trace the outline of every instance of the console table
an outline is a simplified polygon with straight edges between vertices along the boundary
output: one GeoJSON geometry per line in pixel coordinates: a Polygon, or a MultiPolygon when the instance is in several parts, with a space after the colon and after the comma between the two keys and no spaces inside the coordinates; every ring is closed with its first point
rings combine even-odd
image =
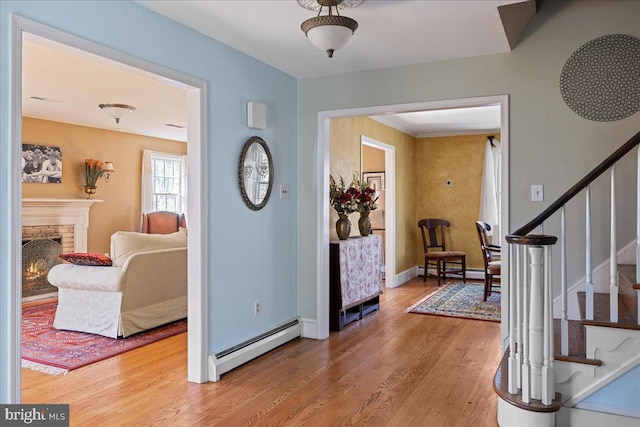
{"type": "Polygon", "coordinates": [[[344,240],[330,242],[330,326],[332,330],[339,331],[347,324],[363,318],[369,313],[375,310],[379,310],[379,296],[382,292],[381,259],[381,236],[377,235],[351,238],[344,240]]]}

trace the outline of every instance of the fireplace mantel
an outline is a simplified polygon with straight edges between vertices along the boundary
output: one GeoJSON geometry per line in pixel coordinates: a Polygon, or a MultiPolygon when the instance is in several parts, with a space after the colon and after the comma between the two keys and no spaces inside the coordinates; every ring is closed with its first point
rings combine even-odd
{"type": "Polygon", "coordinates": [[[64,199],[42,198],[26,198],[22,200],[22,227],[32,226],[55,225],[74,225],[74,251],[79,252],[87,252],[87,229],[89,225],[89,210],[92,204],[102,202],[102,200],[92,199],[64,199]]]}

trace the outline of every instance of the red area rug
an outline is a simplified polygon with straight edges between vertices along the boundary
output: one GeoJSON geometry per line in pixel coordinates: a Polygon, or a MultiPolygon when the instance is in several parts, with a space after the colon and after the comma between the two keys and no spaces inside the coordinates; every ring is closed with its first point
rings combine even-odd
{"type": "Polygon", "coordinates": [[[163,339],[185,332],[188,328],[186,319],[174,322],[146,331],[135,334],[123,339],[115,339],[93,334],[53,329],[53,323],[57,302],[51,302],[23,308],[22,319],[22,367],[56,375],[70,371],[126,352],[163,339]]]}

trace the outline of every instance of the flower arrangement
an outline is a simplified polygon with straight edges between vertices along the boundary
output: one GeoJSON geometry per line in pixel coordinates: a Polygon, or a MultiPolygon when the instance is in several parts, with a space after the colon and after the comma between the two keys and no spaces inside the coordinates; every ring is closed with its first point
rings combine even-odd
{"type": "Polygon", "coordinates": [[[95,186],[98,179],[103,173],[103,165],[101,161],[88,158],[90,159],[84,159],[82,163],[81,162],[81,167],[85,182],[85,186],[95,186]]]}
{"type": "Polygon", "coordinates": [[[356,197],[358,190],[352,186],[346,187],[344,180],[341,176],[339,186],[330,174],[330,203],[339,215],[347,215],[352,213],[358,211],[358,206],[356,201],[356,197]]]}
{"type": "Polygon", "coordinates": [[[354,173],[354,179],[352,185],[356,189],[358,193],[356,197],[357,209],[360,212],[369,212],[376,209],[377,207],[376,203],[379,197],[375,197],[376,193],[376,190],[370,187],[368,183],[361,183],[356,175],[354,173]]]}
{"type": "Polygon", "coordinates": [[[362,184],[358,177],[358,173],[354,172],[351,184],[347,188],[342,177],[340,177],[340,185],[336,184],[334,178],[330,175],[330,202],[332,207],[336,210],[338,214],[343,214],[347,215],[354,212],[368,212],[377,209],[376,201],[379,199],[375,197],[376,191],[367,184],[362,184]]]}

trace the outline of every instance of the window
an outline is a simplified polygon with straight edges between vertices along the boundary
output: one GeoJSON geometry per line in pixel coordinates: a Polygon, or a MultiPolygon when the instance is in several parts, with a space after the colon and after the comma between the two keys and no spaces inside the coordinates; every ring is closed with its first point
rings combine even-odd
{"type": "Polygon", "coordinates": [[[142,212],[163,211],[169,211],[179,213],[186,213],[186,167],[185,156],[162,153],[143,150],[142,185],[142,212]]]}

